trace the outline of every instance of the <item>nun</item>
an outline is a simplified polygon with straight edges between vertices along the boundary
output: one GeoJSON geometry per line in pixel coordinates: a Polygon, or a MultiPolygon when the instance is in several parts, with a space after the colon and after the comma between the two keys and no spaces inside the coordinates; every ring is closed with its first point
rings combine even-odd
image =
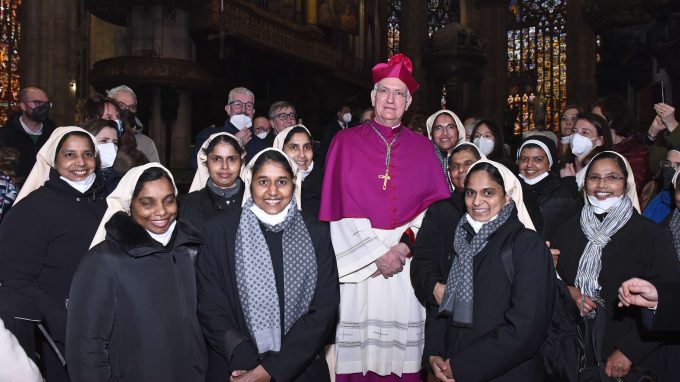
{"type": "Polygon", "coordinates": [[[559,226],[578,213],[580,205],[579,195],[563,184],[557,172],[557,149],[554,141],[547,137],[538,135],[532,135],[524,140],[517,152],[517,163],[519,170],[518,176],[521,181],[524,194],[534,200],[538,205],[538,210],[542,217],[542,227],[539,232],[545,240],[550,240],[559,226]]]}
{"type": "Polygon", "coordinates": [[[18,196],[14,205],[0,225],[0,282],[3,287],[12,288],[32,300],[43,317],[43,321],[53,342],[41,338],[38,351],[44,376],[50,381],[68,381],[63,355],[66,338],[66,324],[69,288],[78,263],[85,255],[96,228],[106,209],[104,182],[96,175],[97,157],[96,139],[80,127],[58,127],[37,154],[36,162],[18,196]]]}
{"type": "Polygon", "coordinates": [[[444,109],[436,112],[429,117],[426,121],[427,134],[434,146],[434,150],[439,160],[448,183],[449,191],[453,193],[453,186],[448,175],[449,162],[453,149],[461,142],[465,142],[466,138],[464,125],[456,114],[449,110],[444,109]]]}
{"type": "Polygon", "coordinates": [[[465,204],[467,211],[457,224],[450,239],[453,243],[453,252],[438,254],[452,257],[452,264],[448,271],[441,303],[436,310],[430,309],[426,327],[425,350],[422,361],[440,380],[479,381],[544,381],[543,360],[539,352],[550,328],[555,295],[555,273],[551,255],[543,240],[536,232],[523,202],[521,185],[513,173],[500,163],[482,158],[470,167],[464,185],[465,204]],[[512,267],[512,276],[507,270],[512,267]]]}
{"type": "Polygon", "coordinates": [[[221,132],[210,135],[202,145],[197,154],[197,162],[198,166],[188,194],[179,200],[179,215],[195,227],[201,230],[207,221],[217,215],[231,210],[240,209],[245,188],[243,182],[240,178],[241,167],[246,154],[245,149],[240,139],[229,133],[221,132]]]}
{"type": "Polygon", "coordinates": [[[108,207],[93,239],[89,251],[78,267],[70,289],[67,331],[66,357],[72,382],[134,381],[203,382],[205,374],[206,347],[196,314],[196,290],[194,261],[200,242],[199,233],[190,225],[177,220],[176,188],[171,173],[157,162],[130,169],[107,199],[108,207]]]}
{"type": "Polygon", "coordinates": [[[453,250],[453,243],[452,238],[460,218],[466,213],[463,190],[465,177],[469,168],[484,156],[474,144],[467,142],[462,142],[455,147],[449,157],[448,177],[454,188],[450,198],[435,202],[427,210],[417,237],[413,251],[414,255],[410,268],[411,280],[415,293],[419,300],[425,302],[426,309],[439,306],[443,293],[446,280],[451,264],[451,254],[453,250]]]}
{"type": "Polygon", "coordinates": [[[278,134],[274,140],[273,148],[283,151],[287,156],[295,162],[298,167],[297,185],[301,188],[301,209],[313,216],[318,216],[320,207],[321,191],[324,171],[321,163],[314,160],[314,145],[309,131],[304,125],[296,125],[285,129],[278,134]]]}
{"type": "Polygon", "coordinates": [[[653,341],[643,332],[640,310],[617,307],[617,292],[621,283],[635,276],[655,283],[680,279],[680,268],[670,239],[663,229],[640,215],[633,172],[626,159],[618,153],[611,151],[604,151],[594,156],[577,179],[585,203],[579,215],[567,220],[553,239],[553,246],[561,251],[557,270],[568,287],[575,304],[584,317],[587,337],[597,339],[593,341],[586,341],[585,354],[585,366],[580,373],[583,380],[606,381],[610,378],[640,378],[648,374],[653,367],[651,354],[660,346],[660,342],[653,341]]]}
{"type": "Polygon", "coordinates": [[[339,287],[335,257],[331,243],[328,224],[299,211],[299,189],[296,185],[297,164],[281,150],[269,148],[257,154],[243,170],[242,177],[245,184],[244,205],[242,210],[220,215],[208,223],[204,232],[204,244],[197,257],[198,315],[209,346],[220,354],[226,365],[226,374],[209,376],[208,380],[224,381],[229,378],[233,381],[330,381],[329,369],[324,356],[324,346],[329,335],[335,326],[339,300],[339,287]]]}

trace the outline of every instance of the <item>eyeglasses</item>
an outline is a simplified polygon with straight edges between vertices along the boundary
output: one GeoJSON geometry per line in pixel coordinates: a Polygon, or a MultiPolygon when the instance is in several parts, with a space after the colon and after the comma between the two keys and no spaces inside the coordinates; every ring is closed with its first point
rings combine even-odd
{"type": "Polygon", "coordinates": [[[244,102],[246,103],[239,101],[234,101],[227,103],[235,108],[240,109],[242,109],[244,106],[246,110],[252,110],[254,107],[254,103],[252,102],[244,102]]]}
{"type": "Polygon", "coordinates": [[[588,183],[594,184],[598,184],[603,180],[605,184],[612,184],[625,179],[623,177],[615,175],[609,175],[604,177],[600,177],[595,175],[589,175],[586,179],[588,183]]]}
{"type": "Polygon", "coordinates": [[[432,133],[439,133],[445,131],[452,131],[455,129],[457,129],[457,126],[453,124],[449,124],[447,125],[436,125],[432,127],[432,133]]]}
{"type": "Polygon", "coordinates": [[[127,110],[131,112],[136,113],[137,109],[137,105],[136,104],[130,105],[128,105],[122,102],[118,102],[118,105],[121,110],[127,110]]]}
{"type": "Polygon", "coordinates": [[[680,163],[666,160],[662,160],[661,162],[660,160],[660,166],[663,168],[671,168],[674,170],[678,170],[676,169],[680,168],[680,163]]]}
{"type": "Polygon", "coordinates": [[[30,100],[32,101],[21,101],[24,103],[33,103],[33,107],[35,108],[40,106],[44,104],[48,106],[48,108],[51,108],[52,106],[52,102],[50,101],[34,100],[30,100]]]}
{"type": "Polygon", "coordinates": [[[377,95],[379,96],[388,98],[391,94],[392,95],[399,98],[406,98],[408,94],[406,90],[391,90],[386,88],[380,87],[375,90],[377,95]]]}
{"type": "Polygon", "coordinates": [[[468,160],[461,163],[456,162],[452,163],[450,168],[455,171],[467,170],[471,165],[475,163],[476,162],[472,160],[468,160]]]}
{"type": "Polygon", "coordinates": [[[274,118],[283,121],[288,120],[295,121],[297,116],[296,115],[295,113],[281,113],[274,116],[274,118]]]}

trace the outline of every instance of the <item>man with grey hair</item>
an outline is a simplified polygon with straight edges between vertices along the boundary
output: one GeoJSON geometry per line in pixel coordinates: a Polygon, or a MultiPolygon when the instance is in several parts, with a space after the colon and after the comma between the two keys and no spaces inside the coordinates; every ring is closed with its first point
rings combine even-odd
{"type": "Polygon", "coordinates": [[[297,116],[295,107],[289,101],[277,101],[270,106],[269,113],[269,121],[275,133],[277,134],[281,131],[297,123],[297,116]]]}
{"type": "Polygon", "coordinates": [[[255,154],[267,147],[262,139],[252,139],[252,120],[255,113],[254,98],[253,92],[244,87],[237,87],[230,90],[225,108],[228,117],[223,126],[212,126],[205,129],[198,133],[196,137],[194,149],[191,157],[193,169],[197,169],[196,155],[201,146],[210,135],[220,132],[226,132],[234,135],[239,138],[246,148],[246,164],[255,154]]]}
{"type": "Polygon", "coordinates": [[[155,143],[149,136],[142,134],[143,125],[136,115],[138,107],[136,95],[132,89],[124,84],[107,91],[107,96],[115,100],[118,104],[121,111],[121,118],[129,123],[133,130],[135,139],[137,144],[137,149],[143,153],[147,157],[150,162],[160,162],[160,160],[155,143]]]}

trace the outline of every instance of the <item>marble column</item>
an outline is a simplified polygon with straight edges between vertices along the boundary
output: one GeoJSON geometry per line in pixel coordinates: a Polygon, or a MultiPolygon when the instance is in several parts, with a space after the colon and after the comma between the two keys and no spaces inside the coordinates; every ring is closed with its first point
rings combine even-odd
{"type": "Polygon", "coordinates": [[[596,36],[594,32],[585,21],[583,15],[583,10],[586,4],[586,0],[568,0],[567,5],[566,25],[567,37],[567,104],[575,104],[585,107],[588,103],[594,99],[597,93],[597,85],[595,76],[596,70],[596,36]]]}
{"type": "Polygon", "coordinates": [[[181,91],[179,95],[179,105],[177,109],[177,119],[172,123],[171,128],[172,134],[171,139],[172,149],[173,149],[169,164],[172,168],[180,168],[187,167],[187,164],[190,163],[190,154],[191,152],[190,145],[192,141],[191,132],[191,97],[189,92],[185,91],[181,91]]]}
{"type": "Polygon", "coordinates": [[[40,1],[23,1],[21,5],[21,20],[22,24],[20,48],[21,60],[20,66],[21,80],[21,87],[34,86],[43,89],[54,103],[53,107],[50,111],[50,117],[58,126],[75,124],[76,94],[71,90],[70,81],[78,79],[78,61],[80,40],[78,36],[78,14],[79,2],[66,0],[42,0],[40,1]]]}
{"type": "MultiPolygon", "coordinates": [[[[507,78],[507,41],[506,32],[508,9],[508,2],[497,0],[477,0],[476,5],[476,15],[473,28],[478,34],[486,49],[487,62],[482,71],[482,80],[479,90],[480,108],[476,112],[483,118],[490,119],[503,126],[503,113],[506,108],[507,78]]],[[[504,132],[508,135],[513,132],[504,132]]]]}
{"type": "Polygon", "coordinates": [[[400,51],[406,55],[411,59],[413,66],[413,74],[415,78],[421,86],[414,96],[412,105],[410,106],[411,110],[427,110],[438,109],[437,105],[427,105],[427,99],[430,98],[422,95],[427,94],[431,91],[428,87],[426,81],[426,70],[423,64],[423,56],[426,43],[427,34],[426,22],[427,24],[427,8],[425,3],[421,0],[402,0],[401,5],[400,32],[400,51]]]}

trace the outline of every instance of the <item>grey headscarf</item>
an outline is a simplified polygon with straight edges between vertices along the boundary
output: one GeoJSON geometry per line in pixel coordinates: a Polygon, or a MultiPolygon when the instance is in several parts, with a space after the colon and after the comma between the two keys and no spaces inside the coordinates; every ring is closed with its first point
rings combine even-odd
{"type": "MultiPolygon", "coordinates": [[[[279,351],[281,346],[282,330],[280,323],[281,316],[274,272],[270,252],[261,229],[259,220],[251,210],[254,203],[250,197],[244,206],[236,236],[235,259],[238,292],[248,329],[257,346],[259,353],[270,351],[279,351]]],[[[295,199],[293,197],[285,221],[273,226],[262,223],[268,231],[283,232],[282,244],[283,252],[284,305],[284,336],[296,321],[308,311],[316,287],[317,273],[316,255],[310,235],[298,210],[295,199]]]]}
{"type": "Polygon", "coordinates": [[[505,223],[515,208],[515,203],[511,199],[501,210],[496,218],[484,224],[470,242],[467,241],[467,231],[462,227],[467,221],[466,217],[461,218],[456,228],[454,239],[454,245],[455,255],[453,259],[439,311],[451,314],[454,322],[460,325],[471,326],[473,322],[473,303],[474,299],[473,268],[474,256],[481,252],[488,242],[489,236],[505,223]]]}

